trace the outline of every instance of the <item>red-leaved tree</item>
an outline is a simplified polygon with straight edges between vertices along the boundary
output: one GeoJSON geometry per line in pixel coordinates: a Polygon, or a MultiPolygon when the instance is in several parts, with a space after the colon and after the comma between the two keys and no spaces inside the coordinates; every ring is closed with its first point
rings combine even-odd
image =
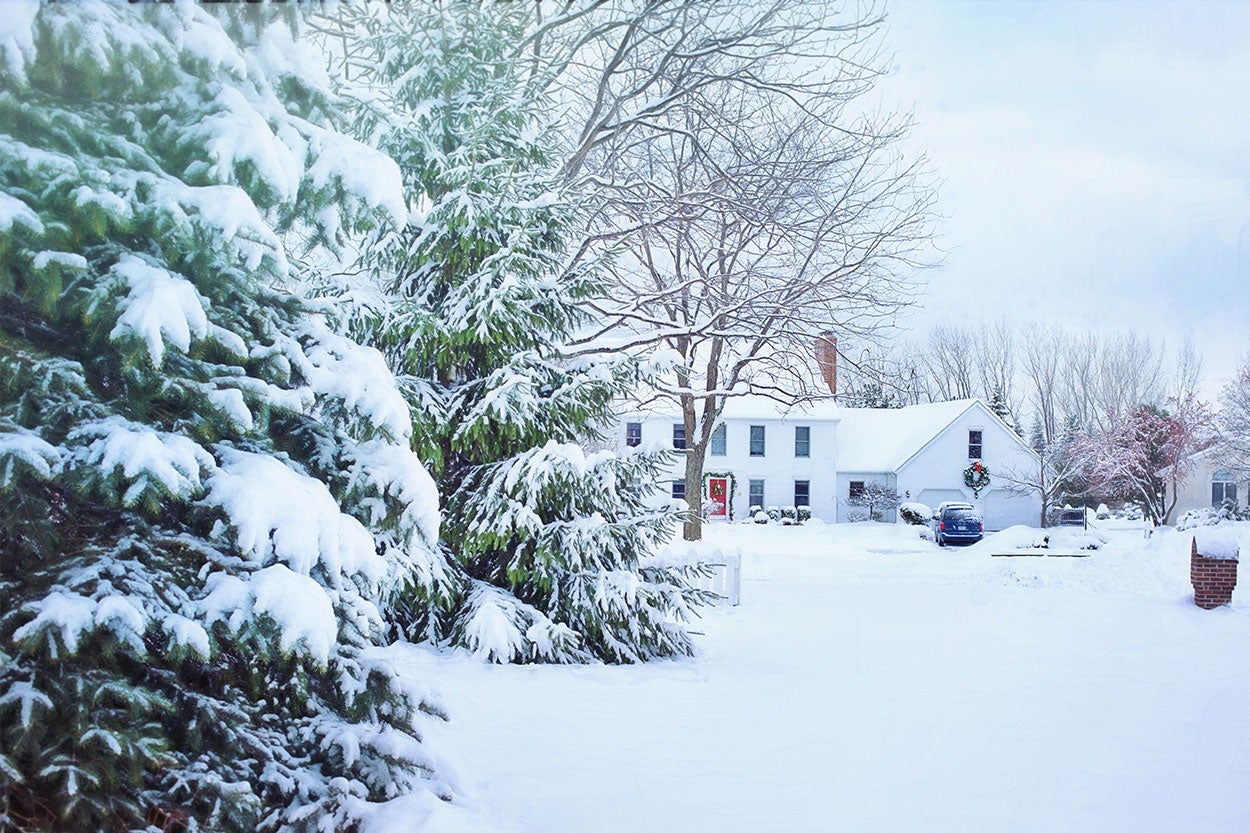
{"type": "Polygon", "coordinates": [[[1074,442],[1074,453],[1083,463],[1085,477],[1093,490],[1125,495],[1141,501],[1152,521],[1158,524],[1168,523],[1177,499],[1177,488],[1190,468],[1192,455],[1212,442],[1212,421],[1208,407],[1190,395],[1182,399],[1170,398],[1166,409],[1146,404],[1137,406],[1122,419],[1112,423],[1103,431],[1083,435],[1074,442]]]}

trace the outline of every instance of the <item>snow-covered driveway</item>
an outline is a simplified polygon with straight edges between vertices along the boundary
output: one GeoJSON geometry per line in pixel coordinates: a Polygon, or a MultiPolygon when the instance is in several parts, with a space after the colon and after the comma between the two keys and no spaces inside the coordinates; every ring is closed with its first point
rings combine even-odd
{"type": "Polygon", "coordinates": [[[638,667],[487,667],[463,657],[419,657],[452,715],[452,723],[430,731],[434,749],[449,753],[476,808],[522,833],[558,831],[752,831],[1250,831],[1250,603],[1203,613],[1188,602],[1185,541],[1168,533],[1143,546],[1139,533],[1112,534],[1110,546],[1087,559],[991,558],[992,542],[964,550],[935,548],[903,527],[825,527],[714,528],[710,534],[745,548],[742,606],[705,615],[701,657],[638,667]]]}

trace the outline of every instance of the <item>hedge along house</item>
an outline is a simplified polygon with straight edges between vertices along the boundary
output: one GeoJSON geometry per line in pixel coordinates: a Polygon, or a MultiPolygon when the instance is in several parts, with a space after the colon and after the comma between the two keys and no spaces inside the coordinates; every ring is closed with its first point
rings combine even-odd
{"type": "MultiPolygon", "coordinates": [[[[837,499],[835,493],[838,419],[843,411],[830,399],[788,408],[766,397],[742,396],[728,399],[712,436],[705,461],[703,485],[704,514],[710,522],[747,519],[751,506],[809,506],[813,517],[832,523],[837,520],[837,499]]],[[[618,449],[657,444],[680,451],[686,447],[684,424],[675,403],[660,403],[646,410],[623,413],[616,433],[618,449]]],[[[668,491],[676,498],[685,499],[684,465],[679,459],[666,474],[668,491]]]]}
{"type": "MultiPolygon", "coordinates": [[[[934,507],[944,501],[966,501],[980,508],[988,531],[1018,524],[1037,526],[1041,514],[1040,495],[1015,493],[996,472],[1029,470],[1038,467],[1037,457],[1027,444],[980,400],[968,399],[890,409],[841,409],[838,430],[836,493],[838,497],[837,521],[846,522],[868,515],[866,508],[854,505],[854,499],[869,482],[894,489],[902,501],[914,501],[934,507]],[[968,486],[966,472],[979,463],[988,474],[988,483],[978,491],[968,486]]],[[[887,510],[881,520],[896,520],[897,510],[887,510]]]]}

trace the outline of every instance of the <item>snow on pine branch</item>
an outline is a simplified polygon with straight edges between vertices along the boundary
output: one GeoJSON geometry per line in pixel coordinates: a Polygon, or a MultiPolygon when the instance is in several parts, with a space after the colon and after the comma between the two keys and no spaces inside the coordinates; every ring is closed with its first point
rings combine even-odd
{"type": "Polygon", "coordinates": [[[9,233],[15,225],[21,224],[38,235],[44,231],[44,226],[37,215],[24,201],[4,193],[0,193],[0,232],[9,233]]]}
{"type": "Polygon", "coordinates": [[[24,2],[6,3],[0,18],[0,67],[19,80],[25,80],[27,64],[34,59],[36,54],[34,26],[40,3],[30,0],[24,2]]]}
{"type": "Polygon", "coordinates": [[[102,420],[88,423],[74,430],[68,439],[71,444],[84,443],[75,455],[81,463],[98,469],[106,478],[118,473],[128,485],[122,499],[123,506],[133,506],[155,485],[162,494],[181,500],[191,500],[203,487],[202,477],[217,469],[212,455],[190,439],[181,435],[159,432],[147,426],[130,422],[118,415],[102,420]]]}
{"type": "Polygon", "coordinates": [[[208,624],[223,620],[234,633],[238,632],[257,615],[267,615],[278,626],[280,650],[289,653],[302,646],[304,652],[324,667],[328,662],[332,647],[336,645],[338,633],[338,621],[327,590],[312,578],[293,571],[283,564],[273,564],[242,577],[222,572],[212,573],[205,582],[206,596],[198,603],[208,624]]]}
{"type": "Polygon", "coordinates": [[[121,313],[110,335],[111,339],[117,340],[133,335],[145,342],[154,366],[160,367],[163,361],[166,340],[185,354],[190,348],[192,337],[203,338],[208,330],[208,321],[204,306],[206,302],[190,282],[133,254],[125,254],[109,272],[119,277],[129,286],[129,292],[121,304],[121,313]]]}
{"type": "Polygon", "coordinates": [[[379,440],[371,440],[357,445],[352,449],[348,475],[353,484],[372,486],[380,493],[378,497],[360,499],[359,503],[369,512],[371,521],[375,525],[380,523],[390,511],[381,500],[382,495],[389,496],[403,507],[400,517],[400,529],[414,530],[427,545],[433,546],[438,540],[440,518],[437,489],[433,480],[416,454],[406,447],[379,440]]]}
{"type": "Polygon", "coordinates": [[[47,442],[33,432],[19,428],[11,430],[0,431],[0,487],[8,487],[13,481],[18,465],[31,470],[39,479],[48,480],[59,472],[63,459],[61,450],[47,442]]]}
{"type": "Polygon", "coordinates": [[[510,593],[485,582],[475,580],[457,627],[456,642],[464,646],[475,656],[489,662],[504,664],[517,661],[584,661],[590,655],[580,648],[581,637],[565,624],[554,622],[540,610],[519,600],[510,593]]]}
{"type": "Polygon", "coordinates": [[[409,408],[383,355],[380,351],[335,334],[319,324],[311,323],[305,331],[312,343],[301,351],[292,346],[287,355],[297,363],[317,395],[339,400],[348,409],[365,418],[372,426],[385,432],[393,441],[405,442],[412,434],[412,420],[409,408]]]}
{"type": "Polygon", "coordinates": [[[283,562],[298,574],[307,576],[319,566],[323,569],[331,586],[341,586],[344,577],[358,576],[374,586],[385,576],[386,564],[376,552],[373,536],[357,519],[343,513],[325,484],[269,456],[219,446],[220,467],[208,478],[206,504],[222,508],[229,520],[234,544],[251,560],[263,563],[273,559],[283,562]]]}

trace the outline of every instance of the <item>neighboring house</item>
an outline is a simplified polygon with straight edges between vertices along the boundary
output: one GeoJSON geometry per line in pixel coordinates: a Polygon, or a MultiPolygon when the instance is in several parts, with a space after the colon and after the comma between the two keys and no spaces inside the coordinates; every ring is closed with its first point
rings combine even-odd
{"type": "Polygon", "coordinates": [[[1222,458],[1213,447],[1197,453],[1191,458],[1192,464],[1177,490],[1177,501],[1172,513],[1172,519],[1178,519],[1184,512],[1195,509],[1220,507],[1226,499],[1231,499],[1240,507],[1246,507],[1250,498],[1250,474],[1243,470],[1239,471],[1233,464],[1222,458]]]}
{"type": "MultiPolygon", "coordinates": [[[[710,520],[746,519],[750,506],[809,506],[814,517],[833,523],[836,519],[835,473],[836,431],[839,409],[830,401],[788,409],[762,396],[730,397],[711,439],[706,457],[703,502],[705,512],[710,520]]],[[[642,412],[624,414],[617,441],[624,446],[663,444],[676,449],[685,448],[684,425],[675,404],[662,403],[642,412]]],[[[679,460],[668,472],[668,487],[673,497],[685,499],[684,464],[679,460]]]]}
{"type": "MultiPolygon", "coordinates": [[[[745,519],[750,506],[809,506],[814,518],[843,523],[862,510],[847,502],[866,483],[875,482],[895,489],[901,498],[935,506],[945,500],[965,500],[982,509],[988,530],[1016,524],[1037,525],[1040,513],[1040,497],[1010,493],[994,470],[1037,466],[1036,456],[1017,435],[978,399],[892,409],[853,409],[839,407],[831,400],[788,409],[764,397],[730,398],[712,440],[705,463],[704,506],[710,519],[745,519]],[[963,483],[963,470],[974,460],[981,459],[992,475],[990,485],[977,496],[963,483]]],[[[685,446],[684,429],[675,405],[665,405],[624,415],[616,438],[619,446],[664,444],[679,449],[685,446]]],[[[684,469],[680,461],[667,473],[669,490],[674,497],[685,498],[684,469]]],[[[895,520],[895,510],[889,510],[883,519],[895,520]]]]}
{"type": "MultiPolygon", "coordinates": [[[[869,481],[893,488],[902,500],[919,502],[934,508],[943,501],[966,501],[980,508],[987,530],[996,530],[1017,524],[1036,526],[1040,521],[1041,500],[1037,494],[1017,494],[1010,490],[1000,473],[1009,469],[1026,470],[1037,467],[1037,457],[1027,444],[980,400],[970,399],[889,409],[842,409],[839,426],[837,490],[840,499],[838,521],[846,521],[864,510],[848,502],[869,481]],[[979,459],[991,474],[988,486],[977,494],[964,483],[964,469],[979,459]]],[[[895,520],[895,510],[886,513],[884,520],[895,520]]]]}

